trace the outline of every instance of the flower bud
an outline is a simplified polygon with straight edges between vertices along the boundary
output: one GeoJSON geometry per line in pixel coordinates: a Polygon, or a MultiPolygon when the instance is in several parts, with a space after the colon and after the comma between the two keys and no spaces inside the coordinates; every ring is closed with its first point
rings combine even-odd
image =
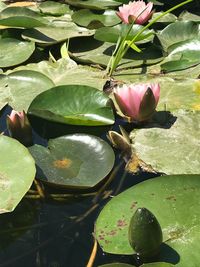
{"type": "Polygon", "coordinates": [[[32,145],[32,130],[28,119],[27,116],[24,111],[20,112],[18,112],[14,110],[12,110],[11,114],[7,116],[7,126],[10,136],[16,139],[23,144],[23,145],[28,146],[32,145]]]}
{"type": "Polygon", "coordinates": [[[147,5],[143,0],[139,0],[137,1],[129,2],[129,4],[124,4],[123,6],[119,7],[119,11],[117,12],[116,13],[125,24],[128,24],[133,22],[133,20],[135,24],[143,24],[147,21],[149,20],[152,15],[152,14],[153,3],[149,2],[147,5]]]}
{"type": "Polygon", "coordinates": [[[131,219],[129,227],[128,238],[129,236],[129,242],[132,247],[139,256],[143,258],[151,258],[155,256],[159,253],[160,247],[162,243],[163,238],[161,226],[160,225],[156,218],[148,209],[144,208],[138,208],[131,219]]]}
{"type": "Polygon", "coordinates": [[[117,103],[122,113],[133,121],[140,122],[149,120],[152,116],[155,111],[159,99],[160,93],[160,88],[159,84],[139,84],[135,85],[131,84],[132,85],[124,85],[121,87],[117,87],[114,91],[114,96],[117,103]]]}

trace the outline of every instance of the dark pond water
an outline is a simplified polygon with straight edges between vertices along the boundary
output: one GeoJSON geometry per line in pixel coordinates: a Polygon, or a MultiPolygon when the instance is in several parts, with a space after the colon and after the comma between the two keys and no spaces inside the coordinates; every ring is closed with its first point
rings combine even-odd
{"type": "MultiPolygon", "coordinates": [[[[142,181],[153,177],[153,174],[131,175],[127,175],[122,185],[119,187],[124,170],[124,163],[114,180],[105,191],[112,191],[111,195],[105,199],[100,199],[97,203],[98,205],[95,209],[93,201],[95,196],[81,197],[77,197],[62,201],[55,201],[36,199],[29,199],[25,197],[18,206],[14,212],[0,215],[0,266],[3,267],[86,267],[93,245],[93,238],[94,224],[100,211],[109,200],[115,193],[117,189],[119,193],[127,188],[142,181]]],[[[112,262],[122,262],[135,264],[134,258],[130,256],[121,256],[106,254],[98,247],[98,250],[94,265],[96,267],[102,264],[112,262]]],[[[51,137],[66,134],[70,131],[63,126],[59,125],[52,127],[52,124],[46,122],[45,129],[45,133],[51,137]]],[[[7,134],[5,122],[6,116],[12,110],[7,106],[1,113],[0,124],[0,132],[4,131],[7,134]]],[[[105,129],[93,129],[93,134],[98,134],[106,141],[105,129]]],[[[44,132],[43,129],[44,122],[38,121],[33,121],[33,125],[37,125],[42,126],[37,129],[39,133],[44,132]]],[[[35,134],[35,142],[46,145],[46,140],[35,134]]],[[[56,190],[51,188],[45,187],[46,191],[52,193],[66,193],[66,191],[56,190]]],[[[119,155],[116,155],[116,161],[115,166],[118,166],[122,160],[119,155]]],[[[118,125],[114,125],[112,129],[118,130],[118,125]]],[[[81,128],[82,131],[86,132],[86,128],[81,128]]],[[[71,132],[76,131],[72,127],[71,132]]]]}

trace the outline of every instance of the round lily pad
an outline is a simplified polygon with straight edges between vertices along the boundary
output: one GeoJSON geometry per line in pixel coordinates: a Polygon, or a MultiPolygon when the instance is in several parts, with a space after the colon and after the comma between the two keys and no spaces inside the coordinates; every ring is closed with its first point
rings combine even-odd
{"type": "Polygon", "coordinates": [[[81,189],[86,189],[94,186],[106,177],[113,167],[115,158],[114,153],[110,145],[101,139],[95,136],[83,134],[74,134],[60,137],[55,139],[51,139],[48,143],[48,148],[38,145],[30,146],[30,151],[35,160],[39,170],[38,176],[41,180],[53,185],[81,189]]]}
{"type": "Polygon", "coordinates": [[[137,208],[144,207],[150,210],[157,218],[161,226],[163,233],[163,242],[160,252],[155,261],[166,262],[174,264],[178,267],[186,267],[184,266],[196,267],[199,260],[200,237],[199,233],[200,229],[200,211],[199,207],[200,203],[200,175],[174,175],[170,176],[163,176],[145,181],[134,186],[115,197],[104,207],[99,216],[96,223],[96,237],[103,250],[108,253],[121,254],[135,254],[129,243],[128,238],[128,229],[130,220],[137,208]]]}
{"type": "Polygon", "coordinates": [[[27,60],[35,50],[35,44],[32,42],[30,42],[19,40],[12,38],[3,38],[5,39],[0,39],[0,67],[3,68],[12,66],[17,65],[27,60]]]}
{"type": "Polygon", "coordinates": [[[35,175],[35,165],[34,161],[27,148],[20,143],[14,139],[1,135],[0,136],[0,152],[1,150],[0,157],[0,213],[4,213],[6,212],[13,211],[22,198],[29,189],[34,179],[35,175]]]}
{"type": "Polygon", "coordinates": [[[29,108],[28,111],[29,114],[43,118],[52,121],[75,125],[95,126],[102,125],[108,125],[114,123],[114,117],[112,109],[109,104],[110,100],[106,94],[93,87],[80,85],[67,85],[63,86],[58,86],[44,92],[39,95],[34,99],[29,108]]]}

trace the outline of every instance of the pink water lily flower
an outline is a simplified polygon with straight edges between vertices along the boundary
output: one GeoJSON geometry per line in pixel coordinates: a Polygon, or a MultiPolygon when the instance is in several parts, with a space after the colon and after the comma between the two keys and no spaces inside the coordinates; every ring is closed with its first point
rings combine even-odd
{"type": "Polygon", "coordinates": [[[13,110],[12,110],[11,114],[7,116],[7,126],[10,136],[16,139],[26,146],[32,145],[32,130],[29,121],[25,112],[24,111],[20,112],[13,110]]]}
{"type": "Polygon", "coordinates": [[[125,24],[128,24],[132,22],[133,21],[137,24],[143,24],[147,21],[149,20],[153,13],[152,11],[153,5],[153,3],[149,2],[147,5],[143,0],[139,0],[137,1],[129,2],[129,4],[124,4],[123,6],[119,7],[119,11],[117,12],[116,13],[125,24]]]}
{"type": "Polygon", "coordinates": [[[160,88],[159,84],[131,84],[129,85],[124,85],[121,87],[117,87],[114,91],[114,95],[117,103],[122,113],[126,116],[131,118],[131,120],[140,122],[143,121],[150,119],[154,112],[158,103],[160,94],[160,88]]]}

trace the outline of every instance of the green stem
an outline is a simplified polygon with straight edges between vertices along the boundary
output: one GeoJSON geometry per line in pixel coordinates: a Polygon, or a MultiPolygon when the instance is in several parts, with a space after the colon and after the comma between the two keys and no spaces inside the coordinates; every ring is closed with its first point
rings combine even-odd
{"type": "Polygon", "coordinates": [[[109,74],[110,77],[120,61],[126,53],[129,48],[140,35],[147,29],[157,21],[164,16],[169,13],[186,4],[193,1],[194,0],[187,0],[169,9],[154,19],[141,29],[134,37],[129,44],[125,46],[124,50],[121,52],[120,50],[120,57],[118,53],[117,52],[118,56],[116,54],[116,58],[114,60],[113,66],[112,66],[110,71],[109,74]]]}
{"type": "MultiPolygon", "coordinates": [[[[121,43],[119,40],[119,46],[117,50],[116,48],[111,58],[112,62],[111,67],[109,72],[109,68],[108,67],[109,75],[110,77],[112,73],[115,69],[119,61],[118,62],[119,57],[121,60],[122,56],[121,56],[123,53],[124,47],[126,39],[130,32],[134,23],[134,21],[130,26],[127,32],[121,41],[121,43]]],[[[120,36],[118,40],[122,39],[121,38],[121,36],[120,36]]]]}

